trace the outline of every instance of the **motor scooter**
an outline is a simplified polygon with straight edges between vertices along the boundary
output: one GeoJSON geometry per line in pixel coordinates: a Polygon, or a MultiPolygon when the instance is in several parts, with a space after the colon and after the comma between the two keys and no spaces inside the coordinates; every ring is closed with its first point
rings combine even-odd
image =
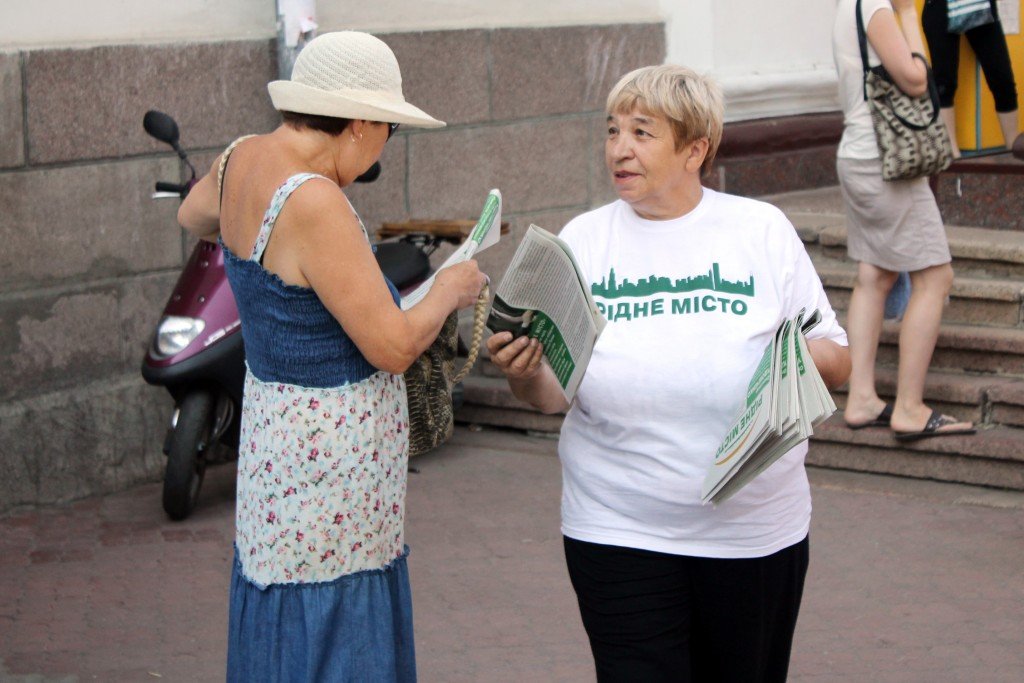
{"type": "MultiPolygon", "coordinates": [[[[184,520],[195,509],[207,464],[237,457],[243,387],[246,369],[239,313],[225,273],[223,252],[219,243],[199,241],[195,246],[163,310],[142,364],[142,375],[147,383],[167,388],[175,403],[162,449],[167,457],[161,505],[172,520],[184,520]]],[[[375,256],[384,273],[404,295],[431,275],[430,254],[445,242],[459,244],[464,236],[457,233],[443,232],[433,234],[424,228],[375,245],[375,256]]],[[[196,171],[179,143],[179,129],[173,118],[159,111],[147,111],[142,124],[149,135],[171,146],[179,157],[186,179],[181,183],[156,182],[153,198],[184,198],[196,181],[196,171]]],[[[371,182],[381,174],[378,162],[356,181],[371,182]]]]}

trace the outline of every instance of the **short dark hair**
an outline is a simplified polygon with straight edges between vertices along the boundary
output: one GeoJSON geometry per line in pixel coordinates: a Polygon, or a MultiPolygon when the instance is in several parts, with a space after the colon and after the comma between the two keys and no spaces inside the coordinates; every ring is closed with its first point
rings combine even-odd
{"type": "Polygon", "coordinates": [[[349,126],[351,119],[299,113],[288,111],[280,111],[284,123],[298,130],[309,129],[325,133],[334,137],[340,136],[349,126]]]}

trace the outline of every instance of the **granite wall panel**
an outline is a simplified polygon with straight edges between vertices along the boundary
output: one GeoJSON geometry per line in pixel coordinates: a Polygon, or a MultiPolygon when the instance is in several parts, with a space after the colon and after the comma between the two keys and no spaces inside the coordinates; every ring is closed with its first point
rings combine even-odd
{"type": "Polygon", "coordinates": [[[589,132],[590,136],[589,145],[591,152],[589,167],[589,178],[590,206],[595,207],[606,204],[618,199],[618,195],[612,182],[605,161],[605,142],[607,138],[608,125],[606,115],[602,112],[593,117],[589,132]]]}
{"type": "MultiPolygon", "coordinates": [[[[171,271],[134,277],[119,284],[118,291],[118,311],[119,337],[116,341],[121,349],[122,368],[127,372],[138,372],[164,307],[178,279],[179,271],[171,271]]],[[[116,342],[112,333],[108,338],[111,344],[116,342]]]]}
{"type": "Polygon", "coordinates": [[[484,121],[489,118],[490,104],[488,62],[488,32],[481,30],[463,30],[384,34],[378,36],[390,46],[395,53],[402,71],[403,93],[406,99],[432,116],[451,125],[484,121]]]}
{"type": "Polygon", "coordinates": [[[408,137],[400,130],[386,145],[380,159],[382,170],[377,180],[371,183],[353,184],[345,188],[345,192],[355,208],[372,238],[383,221],[400,221],[408,219],[406,191],[408,137]]]}
{"type": "Polygon", "coordinates": [[[0,514],[17,506],[54,503],[118,490],[160,478],[165,460],[161,448],[172,404],[166,392],[141,384],[135,376],[127,375],[0,406],[0,465],[5,473],[5,485],[0,488],[0,514]]]}
{"type": "Polygon", "coordinates": [[[24,163],[23,104],[23,94],[21,70],[21,53],[16,52],[0,53],[0,168],[20,166],[24,163]]]}
{"type": "Polygon", "coordinates": [[[0,388],[0,401],[22,395],[29,395],[55,388],[72,386],[84,378],[96,378],[121,370],[122,356],[117,286],[105,286],[72,293],[26,295],[0,299],[0,366],[4,367],[4,380],[0,388]]]}
{"type": "Polygon", "coordinates": [[[836,149],[834,145],[788,152],[783,154],[747,157],[727,157],[715,162],[712,173],[720,169],[724,185],[721,189],[731,194],[747,196],[758,196],[798,190],[837,185],[838,179],[835,167],[836,149]]]}
{"type": "Polygon", "coordinates": [[[664,25],[660,24],[621,24],[604,26],[498,29],[493,32],[491,46],[493,59],[492,78],[492,114],[496,120],[585,111],[602,111],[609,91],[622,75],[638,67],[663,63],[666,51],[664,25]]]}
{"type": "Polygon", "coordinates": [[[940,211],[946,224],[971,226],[1005,230],[1024,230],[1024,193],[1020,192],[1021,176],[1016,174],[956,173],[947,172],[939,176],[937,196],[940,211]]]}
{"type": "Polygon", "coordinates": [[[74,278],[109,277],[178,266],[181,262],[181,232],[176,226],[177,201],[169,200],[152,201],[150,194],[155,180],[177,178],[177,165],[171,158],[163,158],[0,173],[0,237],[5,242],[0,254],[0,291],[74,278]]]}
{"type": "Polygon", "coordinates": [[[502,190],[505,213],[518,213],[581,205],[587,203],[587,131],[588,121],[580,116],[457,130],[410,137],[409,190],[411,216],[418,218],[477,218],[488,190],[496,187],[502,190]]]}
{"type": "Polygon", "coordinates": [[[185,148],[222,147],[240,134],[272,130],[279,120],[270,103],[265,84],[276,77],[276,63],[272,40],[166,45],[129,45],[76,49],[36,50],[25,53],[29,156],[32,163],[52,163],[75,160],[108,158],[150,152],[164,148],[143,133],[142,120],[147,109],[157,109],[172,115],[179,123],[185,148]]]}

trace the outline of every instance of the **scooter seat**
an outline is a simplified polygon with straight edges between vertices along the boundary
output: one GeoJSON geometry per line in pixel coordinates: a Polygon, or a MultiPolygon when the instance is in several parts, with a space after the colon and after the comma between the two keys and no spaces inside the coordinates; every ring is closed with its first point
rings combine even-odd
{"type": "Polygon", "coordinates": [[[375,255],[378,263],[383,273],[398,289],[402,290],[426,280],[429,275],[431,266],[428,257],[421,249],[414,245],[403,241],[381,242],[376,245],[375,255]]]}

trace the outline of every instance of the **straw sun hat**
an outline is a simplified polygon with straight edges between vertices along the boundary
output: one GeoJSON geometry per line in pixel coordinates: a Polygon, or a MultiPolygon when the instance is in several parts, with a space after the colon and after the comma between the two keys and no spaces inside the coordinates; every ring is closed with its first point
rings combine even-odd
{"type": "Polygon", "coordinates": [[[399,65],[391,49],[378,38],[362,32],[344,31],[321,34],[310,42],[300,53],[295,62],[290,80],[280,80],[269,83],[268,88],[275,110],[307,114],[394,123],[423,128],[438,128],[446,125],[405,101],[402,91],[399,65]]]}

